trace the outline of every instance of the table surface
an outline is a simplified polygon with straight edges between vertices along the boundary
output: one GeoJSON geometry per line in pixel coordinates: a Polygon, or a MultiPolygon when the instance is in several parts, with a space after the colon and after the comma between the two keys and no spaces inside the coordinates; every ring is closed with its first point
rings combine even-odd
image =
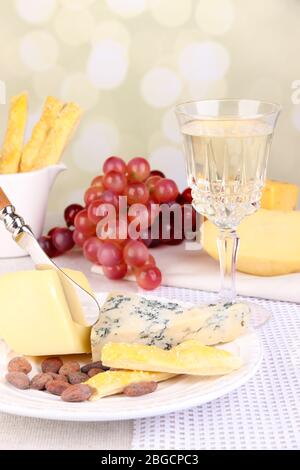
{"type": "MultiPolygon", "coordinates": [[[[267,325],[262,333],[265,338],[265,364],[251,382],[234,393],[203,406],[186,411],[146,420],[92,423],[52,421],[14,416],[0,413],[0,449],[62,449],[121,450],[133,448],[140,449],[191,449],[208,448],[238,448],[240,428],[246,428],[244,448],[286,448],[289,444],[292,448],[300,442],[300,414],[299,405],[293,394],[298,394],[299,386],[297,372],[300,346],[298,339],[300,306],[282,302],[260,301],[274,313],[274,321],[267,325]],[[223,429],[222,439],[227,441],[216,440],[215,431],[216,422],[218,430],[223,429]],[[257,432],[251,432],[251,426],[257,427],[257,432]],[[207,425],[214,435],[209,435],[207,425]],[[229,426],[231,430],[229,434],[225,431],[229,426]],[[274,434],[274,443],[269,440],[274,434]],[[228,410],[235,410],[228,415],[228,410]]],[[[135,283],[111,281],[90,272],[90,263],[86,262],[77,251],[55,259],[59,265],[80,270],[86,274],[94,291],[126,290],[133,292],[139,291],[135,283]]],[[[177,297],[187,301],[208,301],[209,294],[189,289],[169,288],[160,289],[165,297],[177,297]]],[[[0,274],[13,271],[31,269],[33,264],[27,256],[23,258],[0,260],[0,274]]]]}

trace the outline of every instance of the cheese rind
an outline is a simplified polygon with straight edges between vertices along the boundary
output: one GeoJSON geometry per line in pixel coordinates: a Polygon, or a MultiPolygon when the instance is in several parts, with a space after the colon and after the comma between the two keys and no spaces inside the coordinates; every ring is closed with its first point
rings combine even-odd
{"type": "Polygon", "coordinates": [[[234,355],[227,351],[210,346],[205,346],[195,340],[188,340],[175,347],[170,350],[164,350],[155,346],[149,346],[138,344],[116,343],[108,343],[103,347],[101,359],[104,365],[111,367],[124,368],[134,370],[152,371],[204,376],[225,375],[241,367],[242,362],[240,357],[234,355]]]}
{"type": "Polygon", "coordinates": [[[84,383],[94,388],[94,391],[89,401],[94,401],[104,397],[117,394],[122,393],[125,387],[133,383],[149,381],[161,382],[173,377],[175,374],[154,372],[119,370],[121,371],[107,371],[94,376],[84,383]]]}
{"type": "Polygon", "coordinates": [[[108,342],[117,342],[134,343],[157,346],[163,349],[169,349],[188,339],[196,339],[206,346],[231,341],[245,332],[247,328],[250,309],[248,305],[240,303],[234,304],[220,304],[187,308],[178,302],[129,294],[111,293],[101,309],[98,322],[92,328],[91,337],[93,360],[100,360],[103,346],[108,342]]]}
{"type": "Polygon", "coordinates": [[[278,181],[271,180],[267,180],[262,192],[261,205],[262,209],[288,211],[296,209],[298,200],[299,190],[298,186],[294,184],[278,181]]]}
{"type": "Polygon", "coordinates": [[[0,276],[0,335],[15,353],[34,356],[85,353],[90,352],[90,327],[83,326],[73,321],[57,272],[53,270],[14,272],[0,276]]]}

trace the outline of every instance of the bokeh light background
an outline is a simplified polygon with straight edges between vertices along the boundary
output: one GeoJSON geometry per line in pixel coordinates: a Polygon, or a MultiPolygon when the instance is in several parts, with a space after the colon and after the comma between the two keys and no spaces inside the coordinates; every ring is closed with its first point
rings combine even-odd
{"type": "MultiPolygon", "coordinates": [[[[127,160],[133,156],[147,156],[154,166],[167,170],[169,175],[176,178],[181,188],[186,185],[180,137],[173,112],[173,105],[181,100],[230,97],[256,98],[280,102],[284,107],[275,138],[269,168],[269,176],[300,184],[299,160],[300,134],[300,105],[291,104],[292,82],[300,78],[299,53],[300,31],[299,26],[300,4],[298,0],[45,0],[7,0],[1,2],[0,11],[0,79],[6,83],[7,97],[27,89],[30,97],[30,116],[27,136],[38,117],[45,97],[52,94],[65,100],[75,100],[85,109],[82,121],[64,155],[69,171],[61,176],[51,197],[51,208],[61,210],[67,203],[80,201],[84,190],[93,176],[99,172],[106,156],[113,154],[121,155],[127,160]]],[[[5,127],[7,109],[3,104],[1,115],[1,133],[5,127]]]]}

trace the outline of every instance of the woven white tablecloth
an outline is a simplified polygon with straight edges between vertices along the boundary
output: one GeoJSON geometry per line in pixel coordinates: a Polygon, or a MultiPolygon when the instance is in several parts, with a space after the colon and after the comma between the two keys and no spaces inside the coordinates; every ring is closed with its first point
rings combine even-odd
{"type": "MultiPolygon", "coordinates": [[[[242,448],[293,449],[300,448],[300,305],[283,302],[260,300],[260,304],[264,305],[272,311],[273,317],[259,332],[262,336],[264,347],[264,359],[260,370],[246,385],[226,396],[200,407],[159,417],[136,420],[134,424],[134,432],[132,444],[132,421],[104,423],[94,423],[62,422],[12,416],[0,413],[0,449],[129,449],[132,445],[132,449],[214,449],[218,448],[233,449],[242,448]]],[[[161,287],[156,295],[194,302],[212,301],[215,294],[205,294],[199,291],[169,287],[161,287]]],[[[109,290],[113,287],[136,291],[136,286],[132,283],[126,283],[126,287],[110,283],[95,275],[89,275],[94,290],[109,290]]],[[[1,260],[0,273],[13,270],[30,268],[31,264],[28,258],[16,260],[1,260]]],[[[84,272],[90,272],[83,259],[75,265],[84,272]]],[[[65,266],[69,266],[72,257],[68,257],[63,261],[65,266]]]]}
{"type": "MultiPolygon", "coordinates": [[[[235,391],[217,400],[195,408],[162,416],[135,420],[132,449],[166,449],[170,450],[217,449],[300,449],[300,306],[292,303],[259,300],[258,303],[272,311],[272,319],[259,330],[264,346],[264,358],[261,368],[249,382],[235,391]]],[[[197,291],[172,288],[161,288],[160,292],[162,296],[195,302],[212,301],[212,295],[197,291]]]]}

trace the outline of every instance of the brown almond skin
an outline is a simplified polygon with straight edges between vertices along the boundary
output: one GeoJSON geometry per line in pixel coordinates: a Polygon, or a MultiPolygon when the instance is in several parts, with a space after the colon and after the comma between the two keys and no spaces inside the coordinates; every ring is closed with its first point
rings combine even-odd
{"type": "Polygon", "coordinates": [[[70,384],[78,384],[86,381],[90,377],[86,374],[81,372],[71,372],[68,376],[68,380],[70,384]]]}
{"type": "Polygon", "coordinates": [[[59,370],[58,374],[67,376],[72,372],[79,372],[80,370],[80,365],[78,362],[74,361],[68,361],[63,364],[63,365],[59,370]]]}
{"type": "Polygon", "coordinates": [[[32,366],[31,365],[27,359],[23,357],[14,357],[14,358],[10,360],[7,367],[9,373],[10,372],[22,372],[26,374],[27,374],[32,370],[32,366]]]}
{"type": "Polygon", "coordinates": [[[33,377],[30,383],[30,387],[31,389],[40,390],[45,390],[48,383],[54,380],[52,376],[48,373],[39,373],[33,377]]]}
{"type": "Polygon", "coordinates": [[[63,361],[58,357],[48,357],[42,361],[41,366],[42,372],[47,373],[51,372],[54,373],[58,373],[59,369],[63,366],[63,361]]]}
{"type": "Polygon", "coordinates": [[[88,377],[92,377],[100,373],[105,372],[105,370],[97,368],[93,368],[89,370],[88,373],[88,377]]]}
{"type": "Polygon", "coordinates": [[[109,367],[104,366],[101,361],[97,361],[95,362],[91,362],[81,367],[81,371],[88,374],[89,370],[94,369],[94,368],[104,370],[102,371],[109,370],[109,367]]]}
{"type": "Polygon", "coordinates": [[[52,380],[52,381],[47,383],[46,388],[47,391],[52,394],[60,396],[70,385],[69,383],[63,380],[52,380]]]}
{"type": "Polygon", "coordinates": [[[124,388],[123,394],[129,397],[135,397],[140,396],[154,392],[157,388],[157,383],[153,381],[145,382],[146,381],[142,382],[143,381],[139,382],[133,383],[124,388]]]}
{"type": "Polygon", "coordinates": [[[68,382],[68,380],[67,376],[58,374],[56,373],[49,372],[48,374],[54,379],[52,380],[61,380],[67,382],[68,382]]]}
{"type": "Polygon", "coordinates": [[[5,377],[7,382],[14,386],[15,387],[22,390],[29,389],[30,385],[30,380],[28,376],[23,372],[8,372],[5,377]]]}
{"type": "Polygon", "coordinates": [[[88,400],[91,396],[93,392],[92,388],[86,384],[77,384],[75,385],[71,385],[65,390],[64,391],[61,396],[62,400],[68,402],[82,402],[88,400]]]}

